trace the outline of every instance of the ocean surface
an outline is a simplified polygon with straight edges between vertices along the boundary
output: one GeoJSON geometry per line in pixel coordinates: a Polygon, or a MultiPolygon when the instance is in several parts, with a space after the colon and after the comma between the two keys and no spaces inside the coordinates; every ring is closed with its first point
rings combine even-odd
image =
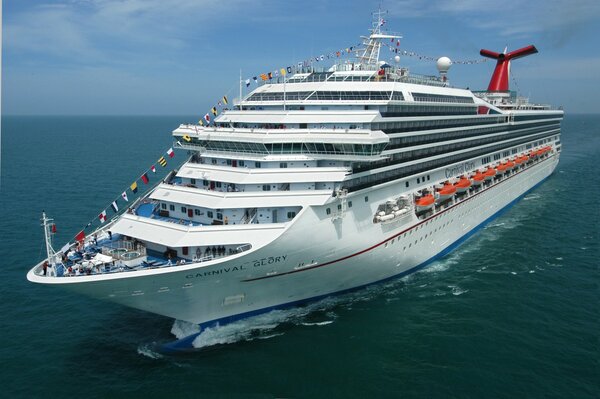
{"type": "MultiPolygon", "coordinates": [[[[43,236],[39,221],[42,209],[56,220],[58,248],[95,217],[171,145],[171,131],[181,122],[196,120],[190,117],[2,117],[0,202],[0,321],[0,384],[2,397],[74,397],[97,398],[122,397],[358,398],[379,397],[485,398],[600,398],[599,346],[600,322],[599,260],[600,199],[600,115],[568,115],[563,122],[561,161],[555,173],[503,215],[494,220],[448,256],[407,277],[295,309],[278,311],[206,331],[196,343],[198,349],[189,354],[163,356],[154,347],[195,330],[192,325],[27,282],[25,273],[44,256],[43,236]]],[[[179,152],[167,167],[183,161],[184,155],[179,152]]]]}

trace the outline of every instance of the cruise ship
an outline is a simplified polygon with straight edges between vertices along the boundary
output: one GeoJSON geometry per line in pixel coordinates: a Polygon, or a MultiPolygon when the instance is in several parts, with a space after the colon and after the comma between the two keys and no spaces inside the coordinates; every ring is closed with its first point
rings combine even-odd
{"type": "Polygon", "coordinates": [[[437,60],[438,76],[417,75],[393,61],[380,60],[381,49],[401,36],[384,31],[381,23],[375,22],[353,58],[320,70],[312,66],[294,67],[292,73],[266,80],[238,98],[209,125],[182,124],[172,132],[175,151],[186,159],[183,164],[93,232],[81,235],[58,251],[54,249],[52,220],[42,215],[48,256],[26,274],[30,282],[59,286],[88,296],[196,324],[202,329],[280,308],[294,306],[415,272],[448,252],[551,175],[559,161],[562,110],[529,102],[508,89],[510,61],[537,52],[533,45],[506,54],[481,49],[481,55],[497,61],[488,90],[476,91],[450,86],[447,74],[452,62],[445,56],[437,60]]]}

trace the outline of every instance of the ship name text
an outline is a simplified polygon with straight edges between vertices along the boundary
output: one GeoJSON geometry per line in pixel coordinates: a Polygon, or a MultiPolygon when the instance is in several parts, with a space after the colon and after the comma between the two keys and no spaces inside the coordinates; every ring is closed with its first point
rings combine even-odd
{"type": "Polygon", "coordinates": [[[210,270],[198,272],[194,274],[187,274],[186,279],[214,276],[215,275],[220,275],[232,272],[241,271],[245,271],[249,270],[253,268],[280,263],[285,261],[288,255],[282,255],[280,256],[272,256],[264,258],[248,261],[240,265],[228,267],[224,267],[219,269],[210,270]]]}
{"type": "Polygon", "coordinates": [[[468,161],[461,164],[448,168],[445,169],[445,174],[446,178],[449,178],[454,177],[461,174],[464,174],[466,171],[471,170],[475,167],[475,163],[471,161],[468,161]]]}

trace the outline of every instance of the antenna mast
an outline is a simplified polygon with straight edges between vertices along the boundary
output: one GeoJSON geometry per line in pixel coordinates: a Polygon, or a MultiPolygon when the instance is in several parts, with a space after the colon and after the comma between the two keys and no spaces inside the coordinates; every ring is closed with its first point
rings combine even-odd
{"type": "Polygon", "coordinates": [[[362,55],[358,56],[360,63],[365,64],[377,65],[379,58],[381,46],[381,39],[401,39],[402,36],[395,34],[386,34],[382,33],[382,27],[386,22],[383,16],[388,13],[379,9],[378,11],[372,13],[373,19],[371,33],[369,37],[361,37],[364,39],[363,44],[365,46],[362,55]]]}
{"type": "Polygon", "coordinates": [[[55,230],[54,229],[53,219],[47,217],[44,211],[42,213],[42,225],[44,228],[44,232],[47,254],[47,259],[50,265],[54,265],[58,263],[57,261],[56,252],[52,246],[52,235],[55,230]]]}

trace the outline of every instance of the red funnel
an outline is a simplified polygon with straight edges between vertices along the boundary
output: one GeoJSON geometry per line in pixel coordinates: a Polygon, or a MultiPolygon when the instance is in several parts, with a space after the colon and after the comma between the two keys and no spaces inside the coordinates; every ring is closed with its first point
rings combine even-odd
{"type": "Polygon", "coordinates": [[[509,85],[508,81],[510,61],[518,58],[537,53],[537,49],[532,45],[507,53],[498,53],[483,49],[480,51],[480,55],[497,60],[496,66],[488,87],[488,91],[509,91],[509,85]]]}

